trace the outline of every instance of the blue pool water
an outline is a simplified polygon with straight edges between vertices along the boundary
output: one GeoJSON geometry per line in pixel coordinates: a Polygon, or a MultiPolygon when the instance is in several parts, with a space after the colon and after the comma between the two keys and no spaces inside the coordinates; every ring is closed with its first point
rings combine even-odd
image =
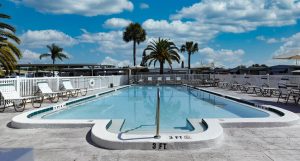
{"type": "MultiPolygon", "coordinates": [[[[193,129],[186,121],[187,118],[249,118],[268,117],[269,114],[260,110],[248,106],[240,103],[199,90],[188,88],[184,86],[160,86],[161,102],[161,129],[168,130],[176,129],[189,131],[193,129]]],[[[90,102],[72,107],[65,110],[44,116],[43,119],[125,119],[122,131],[133,129],[154,129],[157,94],[157,86],[132,86],[102,96],[90,102]]]]}

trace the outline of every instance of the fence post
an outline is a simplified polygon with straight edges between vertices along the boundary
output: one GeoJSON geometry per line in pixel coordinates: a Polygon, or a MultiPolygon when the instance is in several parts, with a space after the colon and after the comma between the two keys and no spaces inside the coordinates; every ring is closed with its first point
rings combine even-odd
{"type": "Polygon", "coordinates": [[[18,75],[16,78],[16,90],[19,95],[21,95],[20,90],[21,92],[20,87],[21,89],[20,82],[20,78],[18,75]]]}
{"type": "Polygon", "coordinates": [[[56,79],[56,90],[59,91],[59,81],[60,77],[57,76],[56,79]]]}

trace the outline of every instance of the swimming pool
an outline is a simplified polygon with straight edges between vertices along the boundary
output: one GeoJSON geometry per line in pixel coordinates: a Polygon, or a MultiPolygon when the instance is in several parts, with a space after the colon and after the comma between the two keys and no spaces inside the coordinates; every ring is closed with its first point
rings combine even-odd
{"type": "Polygon", "coordinates": [[[86,120],[105,119],[125,119],[121,132],[134,130],[143,131],[153,130],[155,127],[155,123],[157,88],[160,88],[160,100],[161,108],[160,121],[162,131],[170,131],[174,130],[189,131],[193,131],[193,126],[191,126],[187,120],[189,118],[241,118],[260,118],[269,117],[269,113],[257,108],[215,95],[201,90],[190,88],[186,86],[143,86],[133,85],[101,96],[86,103],[71,106],[59,111],[49,113],[43,116],[42,119],[52,119],[57,120],[64,119],[82,119],[86,120]]]}

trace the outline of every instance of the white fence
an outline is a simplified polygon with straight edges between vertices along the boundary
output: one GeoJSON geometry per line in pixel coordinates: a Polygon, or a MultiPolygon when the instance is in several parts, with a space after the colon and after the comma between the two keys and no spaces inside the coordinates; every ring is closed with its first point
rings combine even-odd
{"type": "Polygon", "coordinates": [[[296,84],[300,85],[300,75],[246,75],[218,74],[167,74],[161,75],[155,74],[157,75],[135,75],[130,77],[130,82],[147,82],[148,77],[152,78],[153,82],[157,81],[158,78],[162,79],[161,83],[162,82],[167,82],[166,80],[167,76],[170,81],[175,80],[179,77],[183,83],[189,84],[190,83],[194,83],[196,86],[198,82],[199,83],[203,82],[203,80],[217,80],[227,82],[237,82],[241,84],[248,82],[254,85],[258,85],[259,86],[265,83],[269,85],[271,87],[278,87],[278,83],[289,84],[296,84]]]}
{"type": "Polygon", "coordinates": [[[4,79],[0,79],[0,84],[14,84],[16,88],[16,89],[20,94],[22,96],[27,96],[34,95],[37,90],[38,90],[37,83],[37,82],[42,81],[47,81],[54,92],[55,91],[59,91],[62,87],[62,80],[67,79],[69,79],[74,88],[86,88],[89,90],[105,88],[109,87],[112,82],[114,86],[118,86],[128,84],[128,76],[126,75],[118,75],[116,76],[92,76],[70,77],[53,77],[31,78],[16,78],[4,79]]]}

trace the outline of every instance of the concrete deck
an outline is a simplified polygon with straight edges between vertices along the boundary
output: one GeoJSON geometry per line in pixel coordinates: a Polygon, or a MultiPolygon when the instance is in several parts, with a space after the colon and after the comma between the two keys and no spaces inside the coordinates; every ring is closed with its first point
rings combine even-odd
{"type": "MultiPolygon", "coordinates": [[[[224,140],[222,144],[217,147],[206,149],[183,150],[177,151],[150,151],[130,150],[122,151],[101,149],[92,144],[90,138],[90,128],[60,129],[14,129],[9,127],[9,122],[13,116],[20,114],[7,109],[4,113],[0,113],[0,149],[13,148],[33,148],[34,156],[35,160],[48,161],[63,161],[67,160],[74,161],[92,161],[97,160],[110,161],[149,160],[147,161],[168,160],[176,161],[217,160],[268,160],[296,161],[300,160],[300,123],[290,127],[270,128],[224,128],[224,140]]],[[[300,105],[296,106],[292,104],[287,105],[274,103],[276,99],[272,98],[265,98],[242,94],[238,92],[234,92],[220,89],[209,88],[209,89],[246,99],[272,105],[282,106],[283,108],[300,114],[300,105]]]]}

